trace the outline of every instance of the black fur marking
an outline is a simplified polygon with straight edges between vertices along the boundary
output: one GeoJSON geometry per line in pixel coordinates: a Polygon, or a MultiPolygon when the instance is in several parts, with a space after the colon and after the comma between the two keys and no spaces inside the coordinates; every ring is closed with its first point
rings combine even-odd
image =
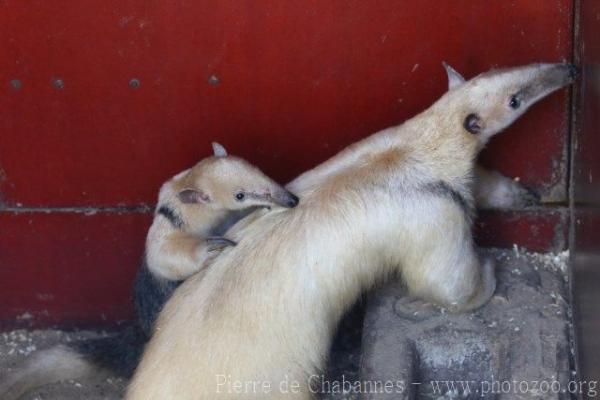
{"type": "Polygon", "coordinates": [[[138,320],[138,324],[148,339],[152,333],[154,323],[158,315],[175,290],[183,281],[173,281],[161,279],[153,276],[145,261],[138,271],[134,284],[133,294],[134,298],[134,305],[138,320]]]}
{"type": "Polygon", "coordinates": [[[180,229],[182,228],[184,224],[182,220],[178,214],[171,208],[165,205],[161,205],[158,210],[157,213],[163,216],[170,221],[172,225],[176,228],[180,229]]]}
{"type": "Polygon", "coordinates": [[[132,376],[140,360],[145,344],[149,338],[140,329],[136,324],[126,326],[122,331],[119,331],[109,336],[93,339],[85,339],[69,343],[69,347],[75,350],[87,360],[102,368],[113,371],[122,376],[129,378],[132,376]]]}
{"type": "Polygon", "coordinates": [[[253,212],[262,208],[262,206],[254,206],[246,208],[239,210],[233,210],[227,213],[225,217],[222,220],[218,221],[216,225],[211,227],[209,231],[211,236],[222,237],[229,229],[233,225],[253,212]]]}
{"type": "Polygon", "coordinates": [[[466,200],[464,196],[457,190],[452,187],[451,185],[444,181],[440,181],[432,182],[424,185],[425,191],[429,192],[435,195],[445,197],[451,200],[457,204],[462,210],[468,219],[471,220],[475,212],[474,206],[472,202],[466,200]]]}
{"type": "Polygon", "coordinates": [[[152,335],[154,325],[159,313],[174,291],[184,281],[168,281],[155,278],[149,270],[144,259],[134,283],[133,293],[135,310],[137,315],[137,321],[112,335],[96,339],[86,339],[68,344],[71,348],[96,365],[116,372],[120,375],[131,377],[141,358],[145,344],[152,335]]]}

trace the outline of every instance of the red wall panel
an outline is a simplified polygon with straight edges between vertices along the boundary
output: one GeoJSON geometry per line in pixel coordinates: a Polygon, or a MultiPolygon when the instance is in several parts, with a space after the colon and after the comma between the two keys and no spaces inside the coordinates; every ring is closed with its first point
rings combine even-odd
{"type": "MultiPolygon", "coordinates": [[[[417,2],[379,1],[258,1],[198,1],[7,1],[0,3],[0,132],[0,166],[4,178],[0,190],[6,203],[30,206],[103,205],[153,203],[159,182],[207,153],[210,140],[219,139],[233,151],[251,159],[280,180],[287,180],[333,154],[343,146],[374,131],[400,122],[427,106],[444,91],[445,81],[441,60],[447,60],[468,77],[497,65],[511,65],[539,61],[559,61],[571,58],[571,2],[567,0],[487,1],[462,2],[430,0],[417,2]],[[63,79],[64,89],[57,89],[51,84],[55,77],[63,79]],[[22,87],[15,91],[9,81],[19,79],[22,87]],[[129,87],[130,79],[139,79],[139,89],[129,87]],[[218,85],[208,83],[212,75],[218,77],[218,85]]],[[[567,113],[565,92],[539,105],[509,132],[494,142],[487,161],[552,195],[553,199],[564,198],[564,162],[567,113]]]]}
{"type": "MultiPolygon", "coordinates": [[[[423,109],[444,92],[446,83],[441,61],[446,60],[468,77],[495,66],[572,59],[572,0],[472,1],[327,1],[139,0],[117,1],[6,1],[0,2],[0,257],[1,315],[18,316],[24,309],[63,315],[56,320],[86,320],[102,313],[120,319],[126,290],[139,259],[148,216],[126,210],[154,203],[159,183],[209,153],[209,142],[218,139],[233,153],[246,157],[282,183],[329,157],[344,146],[375,131],[399,123],[423,109]],[[54,208],[122,208],[123,213],[106,212],[90,217],[54,208]],[[50,242],[28,230],[27,220],[43,225],[50,242]],[[41,291],[56,296],[53,304],[41,303],[32,296],[41,291]],[[119,279],[114,297],[107,289],[119,279]],[[35,244],[45,251],[15,250],[31,248],[35,244]],[[86,235],[95,239],[91,242],[80,241],[86,235]],[[111,241],[115,234],[120,238],[117,246],[111,241]]],[[[543,193],[545,202],[565,203],[567,182],[568,94],[565,90],[538,104],[508,131],[491,142],[483,161],[543,193]]],[[[556,238],[548,232],[562,229],[563,211],[540,207],[529,213],[490,218],[492,226],[483,222],[481,236],[486,244],[510,244],[511,240],[538,249],[552,247],[556,238]],[[529,234],[535,221],[544,221],[539,238],[529,234]]]]}
{"type": "Polygon", "coordinates": [[[129,318],[132,312],[131,300],[132,282],[143,253],[143,237],[151,219],[147,214],[135,213],[120,214],[112,213],[99,213],[91,215],[80,213],[0,213],[0,317],[0,325],[12,325],[16,322],[20,325],[58,323],[66,321],[76,321],[82,325],[129,318]]]}
{"type": "MultiPolygon", "coordinates": [[[[79,326],[113,322],[130,318],[133,312],[131,298],[133,280],[142,258],[145,233],[151,221],[151,214],[134,212],[103,212],[88,214],[81,212],[5,212],[0,214],[0,301],[0,327],[62,325],[76,322],[79,326]]],[[[565,242],[567,221],[564,211],[556,211],[540,214],[537,210],[505,213],[489,212],[483,214],[476,227],[476,238],[481,245],[495,245],[510,247],[515,243],[533,250],[543,251],[549,248],[562,248],[565,242]]]]}

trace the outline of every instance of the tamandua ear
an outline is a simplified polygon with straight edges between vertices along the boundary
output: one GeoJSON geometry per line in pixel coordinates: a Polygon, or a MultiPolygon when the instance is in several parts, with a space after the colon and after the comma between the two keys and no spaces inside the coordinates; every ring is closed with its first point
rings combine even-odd
{"type": "Polygon", "coordinates": [[[184,189],[177,194],[178,199],[185,204],[189,204],[206,203],[210,202],[210,198],[207,194],[202,191],[198,189],[184,189]]]}
{"type": "Polygon", "coordinates": [[[467,116],[463,123],[464,128],[469,132],[473,134],[477,134],[481,132],[484,128],[483,126],[483,122],[479,116],[480,115],[474,114],[476,113],[472,113],[468,115],[467,116]]]}
{"type": "Polygon", "coordinates": [[[216,142],[212,142],[212,146],[215,158],[216,157],[225,157],[228,155],[226,149],[220,144],[216,142]]]}
{"type": "Polygon", "coordinates": [[[450,90],[464,83],[465,82],[465,78],[460,74],[457,71],[444,61],[442,63],[447,73],[448,79],[448,90],[450,90]]]}

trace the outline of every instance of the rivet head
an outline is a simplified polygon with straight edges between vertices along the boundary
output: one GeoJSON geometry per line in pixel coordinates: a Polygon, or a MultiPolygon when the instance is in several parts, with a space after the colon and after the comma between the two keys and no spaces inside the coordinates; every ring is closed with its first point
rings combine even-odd
{"type": "Polygon", "coordinates": [[[213,86],[215,86],[219,84],[220,83],[220,79],[215,75],[211,75],[208,80],[208,83],[213,86]]]}
{"type": "Polygon", "coordinates": [[[141,85],[140,79],[134,78],[129,81],[129,86],[134,89],[136,89],[140,87],[141,85]]]}
{"type": "Polygon", "coordinates": [[[61,90],[64,89],[65,84],[63,79],[58,77],[56,77],[51,80],[52,85],[57,89],[61,90]]]}
{"type": "Polygon", "coordinates": [[[14,79],[10,81],[10,85],[14,90],[18,90],[21,89],[22,85],[22,82],[18,79],[14,79]]]}

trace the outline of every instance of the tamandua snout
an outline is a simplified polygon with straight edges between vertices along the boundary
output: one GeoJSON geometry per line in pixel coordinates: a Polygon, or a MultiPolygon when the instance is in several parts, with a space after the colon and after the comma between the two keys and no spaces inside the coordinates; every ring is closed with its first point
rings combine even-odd
{"type": "MultiPolygon", "coordinates": [[[[452,99],[457,105],[462,102],[463,109],[478,110],[461,117],[466,131],[474,135],[481,147],[485,145],[489,138],[510,124],[521,115],[533,104],[557,88],[569,83],[578,76],[578,68],[570,64],[534,64],[518,70],[509,68],[490,71],[470,80],[465,88],[465,79],[449,65],[444,63],[448,75],[450,92],[455,88],[461,88],[460,93],[469,92],[469,98],[457,99],[459,95],[452,99]]],[[[521,208],[539,203],[539,195],[497,172],[486,170],[478,166],[474,171],[474,182],[473,193],[478,209],[508,209],[521,208]]]]}
{"type": "Polygon", "coordinates": [[[480,75],[466,82],[464,78],[448,65],[444,63],[449,79],[449,91],[444,98],[444,103],[452,102],[455,109],[464,111],[453,116],[460,118],[465,131],[473,135],[479,145],[483,146],[493,136],[511,124],[534,104],[539,100],[555,90],[573,82],[578,73],[578,69],[570,64],[533,64],[525,67],[517,68],[496,69],[480,75]]]}

